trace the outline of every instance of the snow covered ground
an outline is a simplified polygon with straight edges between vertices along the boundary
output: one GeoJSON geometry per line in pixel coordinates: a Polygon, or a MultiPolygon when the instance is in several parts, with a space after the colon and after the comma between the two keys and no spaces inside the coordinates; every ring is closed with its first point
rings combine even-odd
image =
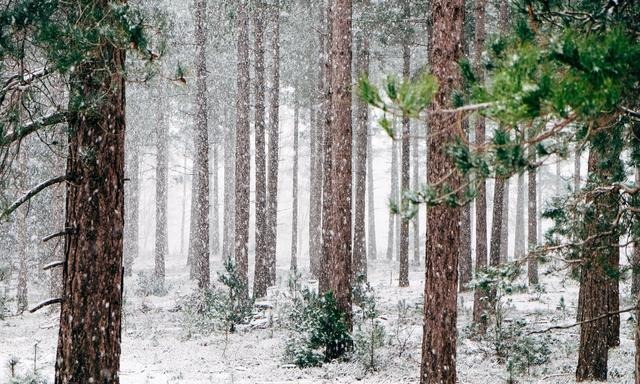
{"type": "MultiPolygon", "coordinates": [[[[282,359],[287,332],[279,327],[244,330],[225,339],[225,335],[216,333],[205,335],[190,334],[184,320],[186,315],[175,306],[190,292],[186,268],[177,262],[170,263],[167,274],[169,294],[163,297],[140,297],[135,294],[136,276],[127,282],[121,365],[121,382],[125,384],[154,383],[418,383],[422,329],[421,310],[422,302],[423,270],[412,266],[410,288],[397,288],[397,266],[383,260],[370,265],[370,278],[377,295],[388,340],[385,346],[376,352],[379,364],[376,371],[368,371],[357,361],[326,364],[319,368],[300,369],[287,367],[282,359]],[[398,303],[402,299],[406,305],[408,315],[398,322],[398,303]]],[[[11,356],[19,357],[18,372],[32,371],[36,352],[36,369],[52,383],[58,324],[57,314],[39,313],[10,317],[0,323],[0,383],[8,382],[10,373],[7,362],[11,356]]],[[[544,293],[523,293],[511,296],[512,303],[506,314],[507,320],[526,319],[528,329],[542,329],[553,324],[571,324],[574,320],[577,295],[577,283],[557,276],[543,277],[544,293]]],[[[508,378],[506,366],[498,362],[488,343],[469,339],[467,329],[470,322],[473,293],[464,293],[459,298],[458,374],[460,383],[502,383],[508,378]]],[[[528,375],[517,378],[519,383],[573,383],[576,362],[579,327],[550,332],[551,359],[546,365],[532,367],[528,375]]],[[[629,314],[623,314],[621,320],[621,346],[610,351],[609,375],[611,383],[632,383],[634,364],[633,325],[629,314]]],[[[622,284],[622,306],[628,306],[628,287],[622,284]]],[[[283,290],[286,285],[285,269],[279,271],[283,290]]]]}

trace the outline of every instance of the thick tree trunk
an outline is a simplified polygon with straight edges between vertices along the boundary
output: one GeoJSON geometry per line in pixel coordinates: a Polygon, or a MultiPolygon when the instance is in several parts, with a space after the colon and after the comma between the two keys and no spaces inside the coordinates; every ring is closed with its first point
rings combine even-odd
{"type": "Polygon", "coordinates": [[[524,213],[525,191],[524,173],[519,173],[517,180],[516,214],[514,253],[516,260],[520,260],[526,254],[525,237],[525,217],[524,213]]]}
{"type": "MultiPolygon", "coordinates": [[[[395,137],[391,146],[392,153],[392,160],[390,172],[391,178],[389,199],[398,202],[399,193],[398,184],[398,143],[395,137]]],[[[398,221],[398,216],[390,211],[389,215],[386,258],[390,261],[394,259],[396,240],[398,221]]],[[[394,121],[394,132],[395,130],[395,119],[394,121]]]]}
{"type": "Polygon", "coordinates": [[[339,309],[343,312],[349,329],[352,327],[351,317],[351,268],[352,246],[352,143],[352,96],[351,92],[352,82],[351,70],[352,56],[351,32],[352,20],[352,0],[334,0],[331,9],[330,59],[331,63],[329,71],[331,99],[330,108],[331,121],[330,130],[331,147],[329,149],[331,160],[331,190],[328,201],[329,211],[327,217],[329,221],[329,228],[332,234],[326,247],[326,266],[329,276],[329,290],[333,292],[339,309]]]}
{"type": "MultiPolygon", "coordinates": [[[[400,233],[399,240],[400,244],[399,257],[399,287],[409,287],[409,220],[400,218],[400,233]]],[[[408,116],[403,116],[402,123],[402,137],[401,160],[401,193],[410,189],[410,121],[408,116]]],[[[411,51],[407,41],[403,45],[403,77],[406,81],[410,81],[411,71],[411,51]]],[[[401,195],[397,203],[402,204],[401,195]]]]}
{"type": "MultiPolygon", "coordinates": [[[[537,177],[537,169],[528,170],[528,212],[527,235],[528,250],[529,252],[527,257],[528,273],[528,280],[529,286],[535,285],[539,283],[538,272],[538,263],[536,258],[532,251],[534,250],[538,243],[538,215],[537,211],[538,203],[538,196],[537,192],[538,188],[537,177]]],[[[534,162],[536,155],[536,149],[532,147],[529,150],[530,161],[534,162]]]]}
{"type": "Polygon", "coordinates": [[[190,244],[192,252],[192,262],[195,268],[195,277],[200,289],[208,288],[210,281],[209,236],[209,166],[208,159],[209,155],[208,124],[208,106],[206,48],[207,44],[206,25],[206,0],[196,0],[195,7],[195,29],[196,51],[195,63],[196,71],[196,109],[194,143],[194,172],[195,194],[192,198],[192,226],[193,230],[190,244]]]}
{"type": "Polygon", "coordinates": [[[268,235],[267,230],[267,182],[265,128],[265,66],[264,62],[265,52],[264,40],[265,18],[266,14],[264,5],[258,1],[254,10],[254,41],[255,77],[254,81],[255,103],[255,266],[253,291],[254,297],[262,297],[266,295],[268,283],[267,258],[268,235]]]}
{"type": "Polygon", "coordinates": [[[165,274],[165,260],[167,256],[168,248],[168,224],[167,220],[168,206],[168,189],[169,185],[168,174],[169,169],[168,138],[168,127],[164,118],[164,106],[162,100],[164,96],[164,92],[160,92],[158,104],[160,107],[158,113],[159,117],[156,132],[156,185],[155,198],[156,210],[155,233],[154,266],[154,278],[160,286],[164,286],[165,274]]]}
{"type": "MultiPolygon", "coordinates": [[[[456,384],[457,294],[458,285],[457,266],[459,254],[460,230],[459,225],[461,210],[443,205],[428,208],[427,217],[426,269],[425,284],[423,335],[420,383],[456,384]]],[[[431,5],[433,25],[429,40],[429,62],[433,72],[440,85],[431,109],[451,108],[451,92],[459,87],[460,81],[457,63],[461,57],[462,33],[465,7],[463,0],[446,1],[442,0],[434,0],[431,5]]],[[[446,154],[446,144],[455,140],[456,132],[450,128],[456,122],[453,115],[429,113],[428,120],[430,134],[428,139],[429,165],[427,173],[427,182],[434,185],[451,173],[448,183],[454,190],[462,183],[459,173],[455,171],[455,164],[446,154]]]]}
{"type": "Polygon", "coordinates": [[[279,119],[280,97],[280,7],[279,0],[276,0],[273,6],[274,27],[272,33],[272,73],[269,120],[268,163],[267,186],[267,239],[266,278],[267,286],[272,286],[276,284],[277,241],[278,215],[278,188],[279,166],[279,142],[280,132],[279,119]]]}
{"type": "Polygon", "coordinates": [[[367,134],[367,169],[366,173],[367,183],[367,224],[367,234],[368,238],[367,251],[367,255],[370,260],[377,260],[377,251],[375,217],[375,205],[374,188],[373,167],[372,132],[368,127],[367,134]]]}
{"type": "Polygon", "coordinates": [[[248,253],[249,231],[250,193],[250,135],[249,112],[250,81],[249,44],[249,25],[246,0],[238,0],[237,27],[237,78],[236,101],[235,176],[235,261],[239,277],[244,286],[248,288],[248,253]]]}
{"type": "MultiPolygon", "coordinates": [[[[123,271],[124,189],[125,87],[124,74],[125,52],[104,41],[95,57],[75,67],[70,76],[71,92],[89,101],[100,95],[99,103],[88,113],[76,112],[69,120],[69,156],[67,162],[67,174],[72,180],[67,184],[66,225],[74,227],[75,233],[67,237],[63,273],[63,300],[61,308],[58,347],[55,368],[55,384],[89,382],[117,384],[120,354],[123,271]]],[[[108,1],[101,1],[94,6],[108,10],[108,1]]]]}
{"type": "MultiPolygon", "coordinates": [[[[584,238],[587,242],[583,248],[580,267],[579,319],[583,321],[598,318],[609,312],[616,312],[619,308],[618,279],[610,276],[610,272],[618,269],[619,257],[618,235],[604,235],[616,217],[619,209],[618,194],[614,192],[595,195],[588,202],[594,209],[593,215],[586,218],[584,238]]],[[[578,364],[576,375],[576,381],[595,380],[607,380],[608,346],[619,345],[619,332],[620,322],[619,314],[605,317],[601,320],[586,322],[581,325],[578,364]]],[[[609,131],[602,131],[593,139],[588,162],[589,178],[611,183],[619,181],[624,177],[620,160],[621,147],[609,144],[619,142],[620,131],[616,129],[616,134],[609,131]],[[617,141],[614,135],[618,135],[617,141]]]]}
{"type": "MultiPolygon", "coordinates": [[[[487,200],[486,181],[482,180],[478,183],[477,196],[475,202],[476,226],[476,245],[475,249],[476,253],[476,274],[483,271],[488,264],[487,255],[487,200]]],[[[486,32],[485,27],[486,0],[476,0],[474,11],[476,27],[475,32],[474,66],[480,83],[484,82],[484,72],[482,64],[482,52],[484,48],[486,32]]],[[[487,290],[480,288],[476,288],[474,292],[473,322],[479,333],[484,334],[486,330],[487,323],[485,315],[486,309],[487,290]]],[[[475,121],[475,145],[482,146],[485,142],[486,131],[485,120],[482,116],[477,115],[475,121]]]]}
{"type": "MultiPolygon", "coordinates": [[[[367,159],[368,127],[369,120],[368,105],[363,100],[358,100],[356,106],[355,159],[355,183],[354,218],[353,273],[356,278],[360,277],[367,280],[367,259],[366,226],[365,222],[366,214],[367,159]]],[[[357,50],[358,56],[356,64],[357,77],[368,77],[369,69],[369,43],[368,38],[364,36],[364,33],[359,33],[357,37],[357,50]]]]}
{"type": "Polygon", "coordinates": [[[325,66],[323,71],[325,84],[322,116],[324,120],[323,127],[323,136],[322,140],[323,144],[322,169],[323,176],[322,195],[322,248],[320,264],[319,289],[322,293],[330,290],[329,279],[329,262],[328,255],[330,251],[329,246],[332,242],[332,234],[330,218],[332,191],[332,145],[331,126],[332,122],[331,109],[333,93],[332,92],[331,82],[333,59],[334,59],[330,53],[331,49],[333,26],[331,15],[333,2],[330,0],[326,10],[326,38],[324,47],[324,51],[326,55],[325,66]]]}
{"type": "Polygon", "coordinates": [[[298,245],[298,184],[299,162],[299,118],[300,108],[297,96],[297,94],[294,105],[294,119],[293,146],[294,152],[292,178],[292,227],[291,234],[292,232],[290,270],[295,273],[298,269],[297,263],[298,245]]]}

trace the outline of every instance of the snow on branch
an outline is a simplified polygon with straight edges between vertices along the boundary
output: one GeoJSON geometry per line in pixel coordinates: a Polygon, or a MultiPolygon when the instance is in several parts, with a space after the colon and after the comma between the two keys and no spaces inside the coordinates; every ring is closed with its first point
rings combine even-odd
{"type": "Polygon", "coordinates": [[[68,117],[68,112],[56,112],[46,116],[42,117],[31,123],[17,128],[3,136],[0,136],[0,146],[5,146],[22,139],[34,132],[48,126],[66,122],[68,117]]]}
{"type": "Polygon", "coordinates": [[[46,181],[38,185],[29,191],[0,214],[0,220],[4,219],[26,202],[48,187],[67,181],[69,179],[68,176],[64,175],[46,181]]]}

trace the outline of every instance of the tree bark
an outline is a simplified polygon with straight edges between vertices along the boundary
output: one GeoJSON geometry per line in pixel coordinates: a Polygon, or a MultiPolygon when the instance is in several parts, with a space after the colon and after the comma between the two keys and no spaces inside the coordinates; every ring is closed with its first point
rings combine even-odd
{"type": "Polygon", "coordinates": [[[508,262],[509,234],[509,213],[510,191],[510,179],[505,179],[504,184],[502,206],[502,217],[500,237],[500,263],[503,264],[508,262]]]}
{"type": "MultiPolygon", "coordinates": [[[[488,264],[487,253],[487,198],[486,181],[482,180],[478,182],[477,196],[475,202],[476,226],[476,245],[475,249],[476,253],[476,274],[482,272],[488,264]]],[[[482,52],[484,48],[486,35],[485,24],[486,0],[476,0],[474,11],[476,27],[475,32],[474,67],[480,84],[484,82],[484,71],[482,63],[482,52]]],[[[486,310],[487,291],[482,288],[476,288],[474,292],[473,319],[473,323],[480,334],[484,334],[487,326],[487,322],[485,314],[486,310]]],[[[481,115],[477,115],[475,121],[475,144],[481,147],[485,142],[486,130],[485,119],[481,115]]]]}
{"type": "MultiPolygon", "coordinates": [[[[400,226],[399,275],[399,287],[409,287],[409,221],[400,217],[400,226]]],[[[410,189],[410,122],[409,117],[405,115],[402,120],[402,136],[401,159],[401,194],[410,189]]],[[[409,81],[411,74],[411,50],[406,40],[403,45],[403,77],[405,81],[409,81]]],[[[402,204],[401,195],[397,203],[402,204]]]]}
{"type": "MultiPolygon", "coordinates": [[[[367,103],[358,99],[356,105],[355,158],[355,183],[354,218],[353,271],[356,279],[360,278],[367,279],[367,252],[365,219],[366,211],[367,155],[369,113],[367,103]]],[[[368,77],[369,69],[369,39],[362,33],[358,33],[357,38],[357,51],[358,55],[356,63],[356,71],[358,77],[368,77]]]]}
{"type": "Polygon", "coordinates": [[[248,249],[249,235],[250,187],[250,135],[249,112],[250,81],[249,46],[249,30],[246,0],[238,0],[237,27],[237,78],[236,101],[235,178],[235,261],[238,275],[244,286],[248,288],[248,249]]]}
{"type": "Polygon", "coordinates": [[[221,136],[219,130],[220,126],[219,121],[219,110],[215,110],[216,118],[214,122],[210,136],[210,152],[209,152],[211,168],[210,173],[213,177],[212,189],[211,193],[210,202],[210,251],[211,255],[220,255],[220,230],[219,219],[220,215],[219,208],[219,176],[218,172],[219,168],[219,145],[221,136]]]}
{"type": "Polygon", "coordinates": [[[224,207],[223,212],[223,219],[225,224],[223,230],[223,259],[235,259],[235,216],[236,212],[235,199],[235,153],[236,133],[227,110],[224,121],[225,123],[224,129],[225,141],[224,171],[223,202],[224,207]]]}
{"type": "Polygon", "coordinates": [[[255,266],[253,291],[254,297],[265,297],[268,284],[267,256],[268,252],[267,213],[267,182],[265,128],[265,69],[264,58],[265,54],[264,37],[265,5],[258,1],[254,10],[254,59],[255,77],[254,81],[255,103],[255,222],[255,266]]]}
{"type": "MultiPolygon", "coordinates": [[[[633,246],[632,269],[632,281],[631,292],[634,297],[638,298],[640,291],[640,238],[636,235],[633,246]]],[[[635,167],[635,179],[636,185],[640,185],[640,167],[635,167]]],[[[636,318],[640,320],[640,317],[636,318]]],[[[640,323],[640,321],[637,322],[640,323]]]]}
{"type": "MultiPolygon", "coordinates": [[[[22,314],[27,310],[28,306],[28,214],[28,206],[23,206],[18,211],[15,225],[17,238],[18,247],[17,251],[19,260],[18,277],[16,297],[17,305],[17,314],[22,314]]],[[[28,190],[28,162],[27,145],[23,144],[19,151],[18,157],[19,161],[19,166],[18,185],[21,194],[28,190]]]]}
{"type": "Polygon", "coordinates": [[[208,288],[210,281],[209,236],[209,166],[208,159],[209,155],[208,122],[207,66],[206,59],[207,36],[206,29],[206,0],[196,0],[195,7],[195,30],[196,52],[195,60],[196,74],[196,109],[194,143],[194,172],[195,194],[192,198],[192,226],[193,230],[190,243],[192,251],[192,261],[195,265],[195,277],[200,289],[208,288]]]}
{"type": "MultiPolygon", "coordinates": [[[[159,117],[156,132],[156,185],[155,198],[156,210],[155,233],[154,266],[154,279],[160,286],[164,286],[165,274],[165,260],[167,256],[168,248],[168,224],[167,220],[168,206],[168,189],[169,185],[168,178],[169,165],[168,152],[168,140],[167,125],[164,116],[164,107],[163,102],[164,92],[160,92],[158,103],[159,107],[158,114],[159,117]]],[[[162,87],[162,85],[157,86],[162,87]]]]}
{"type": "MultiPolygon", "coordinates": [[[[420,167],[419,144],[418,124],[414,124],[412,130],[415,137],[412,141],[412,154],[413,158],[412,181],[413,190],[417,191],[420,187],[420,167]]],[[[420,213],[419,209],[412,221],[413,225],[413,238],[414,242],[413,247],[413,264],[416,266],[420,266],[421,262],[420,260],[422,256],[421,249],[420,213]]]]}
{"type": "MultiPolygon", "coordinates": [[[[421,383],[456,384],[456,348],[457,330],[456,326],[457,314],[458,265],[460,234],[459,224],[461,209],[444,205],[429,207],[427,214],[427,241],[426,246],[424,312],[421,372],[421,383]]],[[[460,78],[457,64],[462,54],[462,33],[465,7],[463,0],[446,1],[436,0],[431,3],[432,21],[432,32],[429,37],[428,59],[434,75],[439,82],[440,86],[430,109],[442,109],[451,107],[451,92],[460,86],[460,78]]],[[[450,128],[455,122],[455,116],[444,114],[429,114],[427,119],[430,133],[428,140],[429,164],[427,175],[428,184],[435,184],[450,174],[449,183],[454,190],[461,185],[461,177],[455,169],[455,164],[446,154],[446,144],[456,140],[456,132],[450,128]]]]}
{"type": "Polygon", "coordinates": [[[268,152],[267,197],[267,257],[266,261],[267,271],[267,282],[268,286],[273,286],[276,282],[277,244],[278,212],[278,188],[279,166],[279,146],[280,128],[279,124],[280,90],[280,1],[276,0],[273,9],[274,25],[272,33],[272,75],[269,119],[269,133],[268,152]]]}
{"type": "MultiPolygon", "coordinates": [[[[131,132],[127,136],[127,152],[129,160],[126,165],[126,173],[128,181],[125,193],[127,203],[124,242],[124,264],[126,276],[131,276],[133,264],[138,257],[139,218],[139,156],[137,148],[137,136],[131,132]]],[[[60,209],[62,218],[64,215],[64,205],[60,209]]],[[[57,230],[61,229],[58,226],[57,230]]]]}
{"type": "Polygon", "coordinates": [[[517,183],[516,212],[516,218],[514,252],[516,260],[519,260],[523,258],[526,252],[525,239],[525,218],[524,213],[525,191],[524,173],[518,174],[517,183]]]}
{"type": "Polygon", "coordinates": [[[348,328],[352,329],[351,285],[352,229],[352,117],[352,96],[351,92],[352,80],[351,72],[352,54],[352,4],[351,0],[333,0],[329,21],[331,25],[330,44],[330,61],[329,72],[331,95],[330,111],[331,119],[330,132],[331,146],[329,150],[331,161],[331,190],[328,201],[329,213],[326,217],[329,219],[329,228],[332,234],[326,247],[327,268],[329,275],[329,290],[333,292],[339,309],[344,313],[348,328]]]}
{"type": "MultiPolygon", "coordinates": [[[[527,257],[528,273],[528,280],[529,286],[536,285],[539,283],[538,272],[538,263],[536,258],[532,251],[534,250],[538,243],[538,216],[537,212],[538,202],[538,196],[537,191],[538,187],[537,178],[537,169],[528,170],[528,213],[527,236],[528,250],[529,252],[527,257]]],[[[536,154],[536,149],[532,147],[529,151],[530,162],[535,162],[536,154]]]]}
{"type": "MultiPolygon", "coordinates": [[[[392,151],[392,159],[390,173],[391,176],[390,193],[389,199],[399,203],[398,176],[398,142],[394,136],[391,149],[392,151]]],[[[387,245],[387,260],[393,260],[395,251],[397,229],[398,225],[398,219],[397,215],[390,211],[389,216],[388,228],[387,245]]],[[[395,118],[394,120],[394,133],[395,131],[395,118]]]]}
{"type": "Polygon", "coordinates": [[[298,268],[297,264],[298,242],[298,184],[299,162],[299,119],[300,107],[297,94],[296,95],[294,106],[294,119],[293,146],[294,152],[292,178],[292,230],[291,253],[290,270],[295,273],[297,272],[298,268]]]}
{"type": "MultiPolygon", "coordinates": [[[[66,214],[66,226],[74,226],[75,233],[67,237],[63,275],[64,282],[55,373],[55,384],[90,382],[118,384],[121,332],[121,317],[123,286],[124,174],[125,120],[125,88],[124,73],[125,51],[103,41],[92,56],[74,68],[70,74],[71,92],[89,101],[100,95],[99,103],[88,112],[74,112],[69,119],[69,155],[67,161],[67,173],[72,179],[67,185],[66,214]]],[[[109,2],[101,1],[93,5],[106,12],[109,8],[109,2]]]]}
{"type": "Polygon", "coordinates": [[[367,169],[366,173],[367,183],[367,211],[368,209],[367,218],[367,233],[368,237],[367,252],[368,259],[377,260],[377,242],[376,237],[375,214],[374,180],[373,175],[373,162],[372,158],[373,156],[372,143],[373,135],[372,130],[368,127],[367,134],[367,169]]]}

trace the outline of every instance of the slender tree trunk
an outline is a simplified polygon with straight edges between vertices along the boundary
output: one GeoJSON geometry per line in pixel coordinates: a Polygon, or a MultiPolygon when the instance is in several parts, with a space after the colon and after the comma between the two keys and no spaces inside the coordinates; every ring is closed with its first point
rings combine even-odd
{"type": "MultiPolygon", "coordinates": [[[[538,271],[538,265],[536,257],[532,252],[538,243],[538,215],[537,211],[538,203],[538,196],[537,192],[538,188],[537,177],[537,169],[528,170],[528,213],[527,236],[528,248],[529,252],[527,257],[528,271],[528,282],[530,286],[539,284],[538,271]]],[[[534,162],[536,157],[536,149],[532,147],[529,152],[530,161],[534,162]]]]}
{"type": "MultiPolygon", "coordinates": [[[[482,272],[488,264],[487,253],[487,198],[486,181],[482,180],[478,182],[477,196],[475,201],[476,227],[476,245],[475,249],[476,253],[476,274],[482,272]]],[[[486,32],[485,27],[486,0],[476,0],[474,11],[476,27],[475,32],[474,66],[477,74],[479,83],[484,83],[484,72],[482,62],[482,52],[484,48],[486,32]]],[[[486,303],[488,292],[482,288],[476,288],[474,292],[473,323],[480,334],[486,333],[487,322],[485,314],[486,310],[486,303]]],[[[477,115],[475,121],[475,144],[480,147],[485,143],[486,129],[485,120],[482,116],[477,115]]]]}
{"type": "MultiPolygon", "coordinates": [[[[137,145],[137,137],[133,134],[129,134],[126,139],[128,143],[127,146],[127,152],[129,160],[127,164],[126,170],[128,182],[126,186],[126,198],[127,204],[124,241],[124,264],[126,276],[131,276],[133,264],[138,256],[139,218],[139,155],[137,145]]],[[[62,218],[64,215],[64,205],[61,205],[60,212],[62,218]]],[[[52,274],[57,274],[57,272],[52,272],[52,274]]],[[[60,228],[55,229],[60,230],[60,228]]]]}
{"type": "Polygon", "coordinates": [[[519,173],[517,180],[517,187],[516,210],[516,217],[514,253],[516,259],[519,260],[526,254],[525,237],[525,217],[524,213],[525,191],[524,173],[519,173]]]}
{"type": "Polygon", "coordinates": [[[291,253],[290,270],[295,273],[298,268],[297,264],[298,242],[298,183],[299,161],[299,116],[300,108],[298,99],[296,94],[294,106],[294,131],[293,135],[294,145],[294,150],[292,184],[292,232],[291,253]]]}
{"type": "Polygon", "coordinates": [[[264,61],[265,51],[264,42],[265,6],[259,1],[254,10],[254,39],[255,77],[254,81],[255,89],[255,192],[255,267],[253,293],[255,297],[262,297],[266,295],[268,283],[267,258],[268,251],[267,215],[267,181],[265,131],[265,68],[264,61]]]}
{"type": "Polygon", "coordinates": [[[196,69],[196,115],[194,152],[194,164],[195,196],[192,197],[192,201],[195,205],[195,209],[192,208],[192,226],[194,230],[191,243],[192,251],[192,262],[195,266],[195,276],[200,289],[208,288],[210,281],[209,236],[209,171],[208,106],[206,49],[207,45],[206,20],[206,0],[196,0],[195,7],[195,29],[196,51],[195,63],[196,69]]]}
{"type": "MultiPolygon", "coordinates": [[[[65,228],[65,198],[66,190],[64,185],[56,185],[53,190],[51,233],[55,233],[65,228]]],[[[49,293],[50,297],[62,297],[62,268],[54,268],[50,270],[50,276],[49,293]]],[[[52,262],[64,260],[64,239],[60,239],[56,242],[52,242],[51,246],[48,251],[50,255],[48,262],[52,262]]],[[[60,161],[56,161],[55,168],[57,174],[64,174],[66,165],[60,161]]],[[[53,305],[49,307],[49,314],[59,313],[59,305],[53,305]]],[[[60,135],[59,138],[66,148],[67,139],[64,135],[60,135]]],[[[131,215],[131,209],[125,213],[131,215]]],[[[128,244],[131,247],[131,238],[128,244]]],[[[131,230],[128,234],[131,235],[131,230]]],[[[127,234],[126,227],[125,234],[127,234]]],[[[133,225],[131,222],[129,225],[133,225]]]]}
{"type": "MultiPolygon", "coordinates": [[[[351,0],[333,0],[329,21],[331,25],[330,44],[330,62],[329,71],[331,99],[330,108],[331,121],[330,130],[331,147],[329,149],[331,160],[331,189],[328,201],[329,211],[327,217],[329,221],[329,228],[332,234],[326,247],[326,266],[329,277],[329,290],[333,292],[339,309],[344,313],[348,328],[352,329],[351,270],[352,244],[352,140],[352,96],[351,92],[352,82],[351,70],[352,56],[352,4],[351,0]]],[[[337,353],[339,355],[348,347],[339,345],[337,353]]]]}
{"type": "MultiPolygon", "coordinates": [[[[399,287],[409,287],[409,220],[400,218],[400,235],[399,239],[400,243],[399,258],[400,263],[399,268],[399,287]]],[[[402,123],[402,137],[401,160],[401,193],[410,189],[410,121],[408,116],[403,116],[402,123]]],[[[403,45],[403,77],[405,81],[409,81],[411,74],[411,51],[407,41],[403,45]]],[[[399,204],[402,204],[400,196],[399,204]]]]}
{"type": "MultiPolygon", "coordinates": [[[[186,236],[185,232],[186,224],[187,200],[187,185],[189,181],[189,174],[187,170],[187,148],[185,144],[185,149],[183,157],[183,165],[182,170],[183,174],[182,183],[182,197],[181,220],[181,232],[180,254],[184,255],[185,250],[186,236]]],[[[187,256],[188,264],[190,266],[189,258],[187,256]]]]}
{"type": "Polygon", "coordinates": [[[500,238],[500,263],[503,264],[508,262],[509,232],[509,213],[510,191],[510,179],[505,179],[504,184],[502,206],[502,218],[500,238]]]}
{"type": "MultiPolygon", "coordinates": [[[[366,226],[365,222],[366,210],[367,155],[368,131],[369,116],[368,109],[368,104],[359,99],[356,104],[355,158],[355,192],[354,209],[355,213],[354,218],[353,271],[356,279],[360,278],[367,279],[367,259],[366,226]]],[[[369,70],[369,39],[362,33],[358,33],[357,38],[357,51],[358,55],[356,63],[356,72],[358,77],[368,76],[369,70]]]]}
{"type": "Polygon", "coordinates": [[[237,81],[236,98],[235,181],[235,261],[240,280],[248,288],[248,259],[250,192],[250,135],[249,112],[250,81],[249,46],[249,25],[246,0],[238,0],[237,27],[237,81]]]}
{"type": "MultiPolygon", "coordinates": [[[[420,187],[420,173],[419,138],[418,130],[419,126],[418,124],[414,124],[412,130],[415,137],[412,142],[412,154],[413,158],[412,181],[413,190],[417,191],[420,187]]],[[[418,211],[413,219],[413,238],[414,242],[413,247],[413,264],[419,267],[421,263],[420,259],[422,258],[421,247],[420,215],[419,209],[418,211]]]]}
{"type": "Polygon", "coordinates": [[[223,259],[235,259],[235,217],[236,213],[235,196],[235,157],[236,133],[230,117],[225,113],[225,125],[224,129],[225,135],[224,179],[224,199],[223,219],[225,223],[223,233],[223,259]]]}
{"type": "MultiPolygon", "coordinates": [[[[636,235],[633,246],[632,269],[632,281],[631,292],[634,297],[638,298],[640,291],[640,238],[636,235]]],[[[640,167],[636,167],[635,172],[635,179],[636,185],[640,185],[640,167]]],[[[638,316],[637,319],[640,319],[638,316]]],[[[640,321],[637,322],[640,323],[640,321]]]]}
{"type": "Polygon", "coordinates": [[[376,229],[375,222],[375,205],[374,188],[373,167],[372,132],[370,128],[367,129],[367,169],[366,173],[367,183],[367,203],[368,207],[367,220],[368,237],[367,254],[369,259],[376,260],[377,256],[376,229]]]}
{"type": "MultiPolygon", "coordinates": [[[[16,231],[18,247],[18,254],[19,262],[16,301],[17,301],[17,314],[21,314],[28,309],[28,216],[28,207],[22,206],[17,213],[16,225],[16,231]]],[[[18,154],[19,160],[19,171],[18,182],[20,193],[24,193],[28,188],[28,177],[27,173],[28,169],[28,161],[27,146],[23,145],[18,154]]]]}
{"type": "MultiPolygon", "coordinates": [[[[210,200],[211,209],[210,214],[210,251],[212,255],[219,255],[220,251],[220,246],[219,203],[219,177],[218,173],[219,165],[219,145],[220,141],[219,122],[219,118],[216,118],[212,128],[210,147],[210,162],[212,166],[210,173],[213,177],[213,182],[210,200]]],[[[220,112],[217,110],[216,114],[220,112]]]]}
{"type": "Polygon", "coordinates": [[[581,181],[582,156],[582,152],[579,147],[578,149],[577,147],[575,154],[574,165],[574,191],[577,191],[576,192],[580,189],[581,181]]]}
{"type": "MultiPolygon", "coordinates": [[[[426,272],[425,281],[423,333],[421,369],[421,384],[456,384],[457,295],[458,283],[458,263],[460,235],[459,225],[461,209],[444,205],[429,207],[427,214],[426,272]]],[[[451,94],[460,85],[458,62],[462,55],[462,33],[465,7],[463,0],[435,0],[431,3],[432,17],[432,32],[429,37],[428,61],[440,86],[430,109],[450,108],[452,99],[451,94]]],[[[435,184],[452,173],[447,183],[455,190],[461,183],[460,175],[455,169],[455,164],[446,152],[447,143],[454,141],[457,133],[450,128],[456,122],[453,115],[429,113],[427,118],[430,134],[428,139],[429,165],[427,173],[428,183],[435,184]]]]}
{"type": "Polygon", "coordinates": [[[273,286],[276,282],[277,244],[278,212],[278,187],[279,165],[279,142],[280,132],[279,119],[280,97],[280,1],[276,0],[274,6],[274,25],[272,35],[272,74],[269,121],[268,163],[267,186],[267,257],[266,261],[267,281],[268,286],[273,286]]]}
{"type": "MultiPolygon", "coordinates": [[[[154,264],[154,279],[158,282],[160,286],[164,286],[165,274],[165,260],[167,256],[168,248],[168,224],[167,220],[168,206],[168,189],[169,185],[168,174],[169,169],[168,138],[168,128],[164,116],[164,104],[160,99],[158,102],[159,108],[158,112],[159,116],[156,132],[156,185],[155,198],[156,210],[154,264]]],[[[160,92],[159,96],[161,100],[164,96],[164,92],[160,92]]]]}
{"type": "MultiPolygon", "coordinates": [[[[390,173],[391,175],[391,182],[390,199],[397,202],[399,193],[398,192],[398,143],[395,137],[392,143],[392,160],[390,173]]],[[[396,226],[398,224],[397,217],[394,213],[390,212],[389,215],[387,245],[387,250],[386,254],[389,261],[394,259],[397,229],[396,226]]],[[[395,130],[395,119],[394,121],[394,132],[395,130]]]]}
{"type": "MultiPolygon", "coordinates": [[[[55,367],[55,384],[90,382],[119,384],[119,372],[123,278],[124,182],[125,110],[125,88],[124,73],[125,51],[104,42],[94,57],[90,57],[73,69],[70,75],[71,92],[89,101],[101,95],[98,104],[88,112],[76,112],[69,118],[69,155],[67,161],[67,174],[73,179],[67,185],[66,214],[66,226],[73,226],[76,232],[66,238],[63,274],[63,299],[61,307],[58,345],[55,367]]],[[[109,1],[100,1],[93,5],[105,12],[109,9],[109,1]]]]}

